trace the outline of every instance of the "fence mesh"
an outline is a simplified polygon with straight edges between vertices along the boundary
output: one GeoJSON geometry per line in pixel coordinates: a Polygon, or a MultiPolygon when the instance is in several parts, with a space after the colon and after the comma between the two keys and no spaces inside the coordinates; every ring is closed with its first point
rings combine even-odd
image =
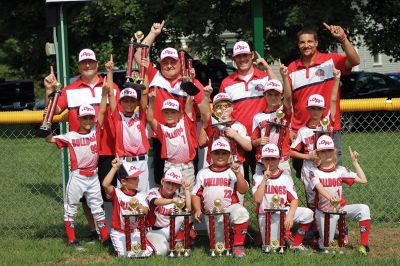
{"type": "MultiPolygon", "coordinates": [[[[0,125],[0,173],[0,197],[2,201],[0,205],[0,234],[12,234],[24,237],[34,236],[39,238],[60,236],[64,234],[62,219],[63,215],[62,171],[61,152],[53,145],[48,144],[42,139],[34,136],[39,125],[0,125]]],[[[400,176],[399,172],[400,160],[400,122],[399,112],[364,112],[362,113],[343,113],[342,117],[343,131],[342,139],[343,153],[343,164],[351,169],[347,146],[350,145],[361,154],[360,163],[369,181],[366,185],[345,186],[344,193],[348,203],[364,203],[370,206],[373,221],[379,223],[400,223],[400,206],[397,201],[400,194],[400,176]]],[[[253,214],[251,218],[251,223],[255,229],[254,203],[250,191],[246,196],[246,206],[253,214]]],[[[300,181],[294,178],[301,205],[305,206],[304,188],[300,181]]],[[[86,224],[81,214],[76,223],[86,224]]]]}

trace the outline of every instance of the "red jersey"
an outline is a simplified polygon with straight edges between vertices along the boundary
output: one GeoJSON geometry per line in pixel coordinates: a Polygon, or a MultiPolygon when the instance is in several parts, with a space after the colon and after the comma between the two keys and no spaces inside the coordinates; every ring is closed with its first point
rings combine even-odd
{"type": "MultiPolygon", "coordinates": [[[[288,67],[289,79],[293,93],[293,105],[294,115],[292,123],[292,128],[296,131],[303,127],[310,118],[310,116],[306,109],[308,98],[313,94],[319,94],[324,97],[326,106],[324,116],[326,115],[329,110],[330,100],[332,89],[334,83],[333,70],[333,66],[341,71],[342,74],[347,74],[352,70],[345,67],[346,56],[335,53],[324,53],[316,52],[316,54],[313,65],[305,67],[300,58],[290,63],[288,67]]],[[[334,129],[336,130],[340,130],[340,90],[339,88],[336,110],[334,129]]]]}
{"type": "MultiPolygon", "coordinates": [[[[165,124],[161,109],[164,101],[168,99],[174,99],[178,101],[180,105],[182,113],[184,110],[184,108],[188,94],[180,89],[181,81],[180,79],[175,83],[171,83],[170,81],[163,77],[160,71],[156,69],[150,64],[148,71],[149,84],[150,92],[157,88],[157,94],[155,98],[154,107],[154,117],[159,123],[165,124]]],[[[202,100],[204,96],[204,89],[202,85],[196,78],[193,82],[196,87],[201,91],[194,96],[194,103],[199,104],[202,100]]],[[[192,112],[194,118],[197,116],[197,109],[194,104],[192,112]]],[[[154,137],[154,131],[152,136],[154,137]]]]}
{"type": "MultiPolygon", "coordinates": [[[[88,104],[92,105],[98,115],[99,105],[101,101],[103,79],[100,75],[97,84],[91,86],[84,83],[83,82],[80,77],[74,82],[62,89],[57,105],[62,110],[68,109],[68,115],[69,131],[78,131],[79,129],[78,113],[79,107],[83,104],[88,104]]],[[[115,132],[111,116],[109,106],[104,114],[103,129],[102,136],[99,143],[99,155],[115,155],[115,142],[114,140],[115,132]]],[[[114,83],[114,92],[116,96],[117,102],[119,98],[119,87],[114,83]]]]}
{"type": "Polygon", "coordinates": [[[112,116],[115,127],[115,133],[116,141],[115,145],[116,153],[120,156],[129,157],[133,157],[141,155],[148,153],[150,145],[146,133],[146,113],[144,109],[141,109],[137,112],[133,113],[132,117],[127,117],[121,112],[116,108],[113,113],[112,116]]]}
{"type": "Polygon", "coordinates": [[[176,125],[165,125],[158,122],[156,134],[162,145],[161,152],[161,158],[165,159],[172,163],[187,163],[193,160],[196,154],[196,126],[195,121],[193,121],[185,114],[180,119],[176,125]]]}
{"type": "Polygon", "coordinates": [[[241,79],[240,78],[237,71],[224,79],[221,84],[219,92],[225,92],[232,98],[233,106],[232,118],[240,122],[246,127],[248,135],[250,136],[252,132],[252,120],[254,115],[265,110],[267,106],[264,96],[264,86],[267,82],[269,78],[267,73],[255,68],[252,76],[248,82],[241,79]]]}

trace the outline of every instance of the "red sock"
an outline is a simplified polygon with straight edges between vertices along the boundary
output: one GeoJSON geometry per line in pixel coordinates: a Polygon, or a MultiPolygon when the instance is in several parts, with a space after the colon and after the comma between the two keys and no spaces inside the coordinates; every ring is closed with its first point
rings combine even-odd
{"type": "Polygon", "coordinates": [[[65,223],[66,234],[68,239],[68,244],[71,244],[73,240],[77,239],[76,238],[75,236],[74,225],[73,221],[67,221],[63,222],[65,223]]]}
{"type": "Polygon", "coordinates": [[[300,225],[295,235],[294,240],[292,244],[292,246],[299,246],[302,242],[304,238],[307,231],[309,230],[311,223],[307,223],[309,224],[300,224],[300,225]]]}
{"type": "Polygon", "coordinates": [[[360,244],[366,246],[364,245],[368,245],[369,240],[370,224],[370,220],[359,221],[360,231],[360,244]]]}
{"type": "Polygon", "coordinates": [[[234,224],[233,227],[234,234],[233,237],[233,246],[244,246],[245,239],[247,231],[248,226],[248,222],[244,222],[246,223],[238,224],[234,224]]]}
{"type": "Polygon", "coordinates": [[[97,221],[97,225],[99,230],[101,239],[103,242],[107,240],[109,238],[108,227],[107,229],[106,219],[102,219],[104,220],[97,221]]]}

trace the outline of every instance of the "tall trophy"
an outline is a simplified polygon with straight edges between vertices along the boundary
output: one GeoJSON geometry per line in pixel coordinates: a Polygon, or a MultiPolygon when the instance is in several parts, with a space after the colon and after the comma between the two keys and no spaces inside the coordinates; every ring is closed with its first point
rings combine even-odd
{"type": "Polygon", "coordinates": [[[189,96],[194,96],[201,91],[194,85],[193,81],[193,77],[191,75],[191,71],[193,68],[192,63],[192,59],[188,59],[186,62],[185,55],[185,51],[180,51],[179,55],[179,59],[181,63],[182,71],[182,81],[180,86],[182,90],[186,92],[189,96]]]}
{"type": "Polygon", "coordinates": [[[137,201],[132,201],[128,202],[130,210],[122,214],[124,218],[125,228],[125,235],[126,245],[127,257],[132,258],[147,258],[146,252],[146,246],[145,223],[145,215],[139,206],[139,202],[137,201]],[[133,222],[132,219],[137,223],[137,228],[140,233],[140,243],[136,242],[136,241],[132,243],[131,238],[131,233],[136,229],[131,227],[133,222]]]}
{"type": "Polygon", "coordinates": [[[217,198],[214,202],[214,206],[213,210],[206,214],[209,219],[209,225],[210,245],[211,255],[212,257],[225,255],[230,255],[230,232],[229,219],[230,213],[222,211],[222,200],[217,198]],[[223,218],[224,240],[224,242],[216,242],[215,237],[215,218],[219,218],[221,215],[223,218]]]}
{"type": "Polygon", "coordinates": [[[324,211],[324,236],[323,240],[325,251],[325,253],[329,253],[330,250],[332,253],[336,253],[337,249],[345,246],[344,242],[346,226],[345,216],[348,213],[340,209],[340,200],[331,200],[330,203],[332,207],[332,211],[324,211]],[[339,238],[337,244],[333,243],[329,241],[330,237],[331,215],[335,215],[339,216],[338,223],[339,238]]]}
{"type": "Polygon", "coordinates": [[[174,256],[180,257],[182,256],[189,257],[190,247],[189,235],[190,231],[190,223],[189,218],[192,214],[186,210],[188,209],[183,210],[185,203],[184,199],[179,199],[175,204],[175,211],[169,214],[170,220],[170,231],[169,248],[170,250],[169,257],[176,257],[174,256]],[[184,239],[183,243],[181,242],[175,242],[175,229],[176,217],[180,217],[184,217],[184,239]]]}
{"type": "Polygon", "coordinates": [[[264,209],[265,221],[265,242],[263,245],[263,251],[266,253],[276,252],[279,250],[280,254],[284,253],[285,239],[284,240],[285,230],[284,223],[285,217],[285,213],[287,210],[281,207],[281,200],[279,195],[274,194],[271,199],[272,208],[268,208],[264,209]],[[276,213],[280,214],[279,215],[279,240],[271,240],[271,216],[276,213]]]}
{"type": "MultiPolygon", "coordinates": [[[[60,90],[62,86],[62,85],[59,81],[55,80],[51,85],[54,90],[48,97],[48,102],[46,108],[45,107],[46,112],[43,119],[42,123],[38,131],[37,130],[37,135],[40,137],[46,137],[52,133],[51,128],[58,100],[61,92],[60,90]]],[[[51,66],[51,72],[53,72],[53,68],[51,66]]]]}
{"type": "Polygon", "coordinates": [[[123,86],[126,88],[133,88],[138,91],[145,90],[144,80],[146,72],[146,67],[137,66],[137,71],[133,71],[133,65],[136,64],[133,59],[134,55],[135,48],[141,48],[141,59],[148,57],[148,45],[140,42],[144,37],[143,31],[137,31],[134,35],[136,42],[131,38],[129,46],[128,59],[128,63],[126,77],[127,79],[123,86]]]}

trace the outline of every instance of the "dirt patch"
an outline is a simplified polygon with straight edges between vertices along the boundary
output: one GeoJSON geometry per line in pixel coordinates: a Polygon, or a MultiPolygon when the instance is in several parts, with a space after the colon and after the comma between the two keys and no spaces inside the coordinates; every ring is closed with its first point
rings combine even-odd
{"type": "Polygon", "coordinates": [[[76,265],[84,265],[102,263],[109,261],[113,257],[109,255],[105,254],[100,254],[94,255],[96,254],[91,255],[83,253],[78,255],[79,254],[74,253],[73,255],[70,255],[64,259],[58,261],[57,264],[76,265]]]}

